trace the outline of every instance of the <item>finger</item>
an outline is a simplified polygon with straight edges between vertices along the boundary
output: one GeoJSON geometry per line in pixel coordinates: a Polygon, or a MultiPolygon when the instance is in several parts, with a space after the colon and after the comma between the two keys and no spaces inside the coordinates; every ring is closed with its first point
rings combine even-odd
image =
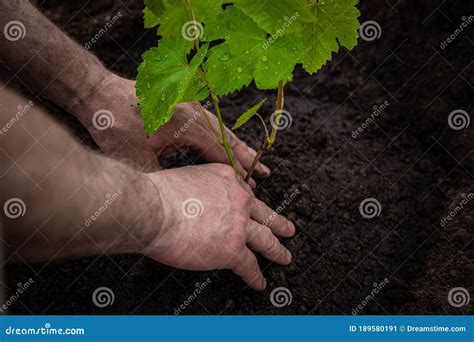
{"type": "Polygon", "coordinates": [[[247,243],[250,249],[261,254],[266,258],[279,264],[283,265],[287,265],[291,263],[292,257],[291,253],[288,249],[284,247],[268,227],[264,226],[253,221],[249,235],[249,239],[247,243]]]}
{"type": "Polygon", "coordinates": [[[158,171],[161,169],[158,159],[155,153],[151,154],[150,154],[147,160],[144,164],[144,172],[150,173],[158,171]]]}
{"type": "MultiPolygon", "coordinates": [[[[230,142],[231,148],[234,153],[235,157],[243,166],[246,170],[250,170],[252,166],[254,160],[258,153],[241,140],[231,131],[227,130],[230,142]]],[[[265,165],[260,162],[258,162],[254,170],[259,174],[269,176],[271,172],[269,168],[265,165]]]]}
{"type": "Polygon", "coordinates": [[[249,286],[258,291],[262,291],[266,288],[267,282],[262,273],[259,266],[256,258],[254,254],[246,247],[245,247],[236,259],[237,259],[237,263],[235,267],[232,268],[232,271],[241,277],[249,286]]]}
{"type": "MultiPolygon", "coordinates": [[[[203,158],[210,162],[217,163],[225,164],[229,164],[229,160],[224,148],[212,138],[208,136],[204,136],[199,145],[193,147],[203,156],[203,158]]],[[[236,160],[238,171],[245,179],[247,172],[240,162],[236,160]]],[[[249,181],[249,185],[253,188],[256,188],[256,182],[252,177],[249,181]]]]}
{"type": "MultiPolygon", "coordinates": [[[[246,183],[244,179],[242,178],[240,178],[240,184],[247,193],[253,197],[255,196],[255,195],[252,189],[255,189],[255,187],[250,186],[253,184],[246,183]]],[[[249,182],[251,182],[256,183],[255,182],[252,177],[249,182]]]]}
{"type": "Polygon", "coordinates": [[[293,223],[277,213],[270,208],[263,202],[257,199],[255,199],[251,209],[251,218],[256,221],[270,228],[274,234],[283,237],[290,237],[294,236],[296,229],[293,223]]]}
{"type": "MultiPolygon", "coordinates": [[[[236,161],[238,170],[242,177],[242,179],[245,179],[247,175],[247,171],[243,168],[242,164],[237,160],[236,161]]],[[[250,189],[255,189],[257,184],[256,185],[256,181],[251,177],[248,182],[248,185],[252,188],[250,189]]]]}

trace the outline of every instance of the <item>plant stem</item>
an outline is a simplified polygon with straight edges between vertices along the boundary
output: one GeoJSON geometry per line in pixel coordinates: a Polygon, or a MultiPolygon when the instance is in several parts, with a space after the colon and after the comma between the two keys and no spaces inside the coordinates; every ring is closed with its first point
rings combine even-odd
{"type": "Polygon", "coordinates": [[[233,156],[228,139],[220,108],[219,104],[219,100],[217,96],[211,92],[211,96],[216,112],[219,122],[219,126],[221,131],[222,139],[222,145],[224,148],[226,152],[228,158],[237,175],[240,176],[240,172],[239,172],[237,164],[233,156]]]}
{"type": "Polygon", "coordinates": [[[276,115],[274,119],[272,130],[269,137],[267,132],[266,135],[259,149],[245,180],[247,183],[253,174],[258,163],[265,152],[271,149],[276,140],[277,133],[282,113],[284,106],[284,85],[282,80],[279,83],[277,99],[276,106],[276,112],[275,110],[276,115]]]}
{"type": "Polygon", "coordinates": [[[284,86],[283,81],[280,81],[278,89],[277,101],[276,106],[276,115],[274,119],[272,130],[269,140],[269,148],[271,148],[275,142],[276,140],[279,125],[284,107],[284,86]]]}
{"type": "Polygon", "coordinates": [[[237,163],[234,158],[231,150],[229,142],[227,137],[225,125],[223,120],[219,104],[219,99],[212,91],[207,80],[207,74],[203,64],[201,64],[198,74],[202,81],[208,89],[211,96],[212,101],[214,105],[219,123],[219,126],[221,135],[221,139],[218,139],[210,120],[204,110],[204,112],[212,130],[213,130],[218,142],[222,145],[226,152],[229,161],[231,165],[234,169],[237,175],[240,176],[240,173],[238,169],[237,163]]]}
{"type": "Polygon", "coordinates": [[[261,145],[258,151],[257,150],[257,154],[252,163],[251,167],[248,172],[247,177],[246,175],[245,182],[247,182],[248,183],[251,177],[254,172],[257,165],[263,155],[263,154],[268,148],[268,136],[266,136],[263,140],[261,145]]]}
{"type": "MultiPolygon", "coordinates": [[[[207,75],[206,71],[204,67],[204,63],[201,63],[199,72],[198,73],[201,79],[206,86],[209,90],[216,112],[218,118],[220,131],[222,138],[223,139],[219,139],[215,130],[205,110],[199,102],[202,113],[203,112],[212,132],[215,136],[218,142],[223,146],[225,150],[230,163],[237,175],[240,176],[240,173],[238,169],[237,163],[234,158],[232,153],[226,132],[225,125],[223,121],[219,104],[219,100],[217,96],[212,92],[209,85],[207,81],[207,75]]],[[[191,11],[193,21],[197,22],[194,10],[192,5],[191,0],[187,0],[187,3],[191,11]]],[[[200,50],[198,39],[194,40],[194,45],[197,52],[200,50]]],[[[184,8],[187,5],[183,2],[184,8]]]]}
{"type": "Polygon", "coordinates": [[[207,122],[209,127],[217,142],[221,145],[222,145],[222,142],[218,135],[218,133],[214,127],[210,119],[208,113],[207,115],[206,109],[202,106],[201,102],[198,101],[198,104],[200,108],[201,113],[203,114],[207,122]]]}

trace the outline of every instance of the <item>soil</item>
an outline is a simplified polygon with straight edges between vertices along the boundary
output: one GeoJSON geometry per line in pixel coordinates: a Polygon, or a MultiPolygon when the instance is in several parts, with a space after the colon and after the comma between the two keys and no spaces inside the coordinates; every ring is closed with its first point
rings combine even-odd
{"type": "MultiPolygon", "coordinates": [[[[440,223],[474,188],[473,122],[467,129],[456,131],[448,126],[448,114],[459,108],[474,115],[474,65],[473,61],[474,27],[473,22],[443,50],[440,46],[460,25],[463,17],[473,13],[474,3],[426,0],[363,0],[359,6],[362,13],[361,22],[374,19],[381,27],[380,39],[363,41],[351,52],[343,51],[316,76],[310,76],[297,69],[294,82],[287,89],[286,105],[293,118],[292,127],[280,132],[277,146],[262,159],[274,170],[270,179],[260,179],[256,194],[275,209],[297,190],[301,193],[282,212],[297,222],[297,237],[283,241],[294,254],[292,266],[281,267],[259,259],[269,284],[263,293],[254,292],[229,271],[209,272],[190,272],[173,269],[139,256],[105,256],[35,265],[10,265],[7,269],[7,284],[11,295],[31,276],[36,282],[10,307],[13,314],[172,314],[181,304],[188,303],[180,314],[353,314],[360,304],[359,314],[473,314],[473,301],[459,308],[449,305],[448,294],[452,288],[463,287],[474,297],[474,203],[470,202],[445,226],[440,223]],[[110,287],[115,295],[114,304],[99,309],[92,303],[92,293],[100,286],[110,287]],[[292,302],[281,309],[271,305],[271,290],[284,286],[292,292],[292,302]],[[380,216],[370,219],[361,216],[359,206],[365,198],[376,198],[381,204],[380,216]],[[353,134],[386,100],[389,105],[354,139],[353,134]],[[212,283],[194,299],[190,299],[197,285],[202,284],[208,277],[212,283]],[[375,283],[380,289],[372,298],[375,283]]],[[[142,28],[140,1],[66,1],[42,1],[41,7],[49,17],[79,42],[86,42],[101,28],[107,17],[122,11],[122,19],[93,46],[92,50],[112,70],[133,78],[144,51],[157,43],[155,33],[142,28]]],[[[267,117],[271,115],[275,92],[264,94],[252,87],[224,100],[224,111],[228,123],[264,95],[271,98],[263,113],[267,117]]],[[[182,151],[167,158],[163,163],[168,167],[202,162],[192,151],[182,151]]],[[[256,120],[239,133],[250,145],[258,146],[262,132],[256,120]]],[[[79,136],[87,134],[78,123],[62,115],[79,136]]]]}

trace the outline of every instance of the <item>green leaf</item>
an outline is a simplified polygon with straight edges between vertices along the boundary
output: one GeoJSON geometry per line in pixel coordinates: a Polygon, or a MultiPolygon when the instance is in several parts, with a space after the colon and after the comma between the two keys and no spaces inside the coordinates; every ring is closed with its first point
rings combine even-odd
{"type": "Polygon", "coordinates": [[[339,51],[339,44],[350,50],[355,47],[357,43],[359,24],[358,18],[360,13],[356,6],[359,0],[321,0],[313,5],[311,10],[314,17],[313,21],[304,25],[302,31],[304,43],[306,50],[303,66],[306,71],[311,74],[316,72],[324,66],[326,62],[332,59],[332,53],[339,51]]]}
{"type": "Polygon", "coordinates": [[[147,28],[152,28],[158,25],[159,23],[159,18],[147,7],[145,7],[143,11],[144,19],[144,27],[147,28]]]}
{"type": "MultiPolygon", "coordinates": [[[[222,11],[222,5],[227,1],[223,0],[197,0],[193,1],[189,0],[160,0],[164,2],[164,9],[163,13],[160,17],[160,26],[158,32],[158,34],[164,37],[177,36],[182,34],[186,24],[194,20],[204,24],[213,19],[222,11]],[[193,12],[192,12],[189,3],[191,3],[193,12]]],[[[152,2],[158,0],[148,0],[152,2]]]]}
{"type": "Polygon", "coordinates": [[[204,45],[188,65],[187,54],[191,43],[180,37],[173,37],[160,40],[159,46],[144,53],[143,61],[138,70],[136,89],[146,132],[149,136],[156,130],[170,120],[177,104],[181,102],[198,101],[204,100],[208,95],[207,89],[197,76],[197,71],[208,51],[208,45],[204,45]]]}
{"type": "Polygon", "coordinates": [[[267,34],[249,17],[236,7],[231,6],[206,25],[202,41],[211,41],[224,39],[224,42],[212,48],[209,52],[208,60],[205,65],[208,72],[208,82],[213,92],[220,96],[226,95],[247,86],[254,80],[259,89],[275,89],[280,81],[291,81],[293,76],[293,70],[296,64],[302,61],[304,51],[302,40],[297,37],[282,36],[270,43],[266,39],[267,34]]]}
{"type": "Polygon", "coordinates": [[[232,128],[232,130],[235,130],[239,128],[249,121],[252,117],[256,115],[258,111],[266,101],[267,100],[266,98],[256,105],[252,107],[239,117],[235,123],[232,128]]]}
{"type": "Polygon", "coordinates": [[[161,18],[165,10],[164,0],[145,0],[144,2],[146,7],[145,8],[150,12],[157,18],[161,18]]]}
{"type": "Polygon", "coordinates": [[[308,22],[312,19],[308,4],[308,0],[283,0],[267,1],[245,0],[233,0],[234,5],[240,9],[254,20],[262,29],[271,34],[274,34],[278,32],[288,32],[288,33],[300,31],[304,22],[308,22]]]}

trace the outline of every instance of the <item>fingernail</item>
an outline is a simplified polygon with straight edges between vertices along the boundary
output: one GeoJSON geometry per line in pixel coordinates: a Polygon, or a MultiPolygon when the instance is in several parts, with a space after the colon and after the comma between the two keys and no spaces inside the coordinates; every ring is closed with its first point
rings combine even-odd
{"type": "Polygon", "coordinates": [[[288,222],[289,230],[292,237],[296,232],[296,227],[294,223],[290,221],[288,222]]]}
{"type": "Polygon", "coordinates": [[[267,286],[267,281],[264,277],[262,280],[262,290],[264,290],[267,286]]]}
{"type": "Polygon", "coordinates": [[[254,179],[252,178],[250,178],[249,183],[250,187],[253,189],[255,189],[257,184],[256,183],[254,179]]]}
{"type": "Polygon", "coordinates": [[[265,165],[261,163],[262,164],[260,164],[264,173],[268,176],[271,174],[271,170],[265,165]]]}
{"type": "Polygon", "coordinates": [[[286,252],[286,258],[289,265],[292,261],[292,256],[291,252],[287,251],[286,252]]]}

